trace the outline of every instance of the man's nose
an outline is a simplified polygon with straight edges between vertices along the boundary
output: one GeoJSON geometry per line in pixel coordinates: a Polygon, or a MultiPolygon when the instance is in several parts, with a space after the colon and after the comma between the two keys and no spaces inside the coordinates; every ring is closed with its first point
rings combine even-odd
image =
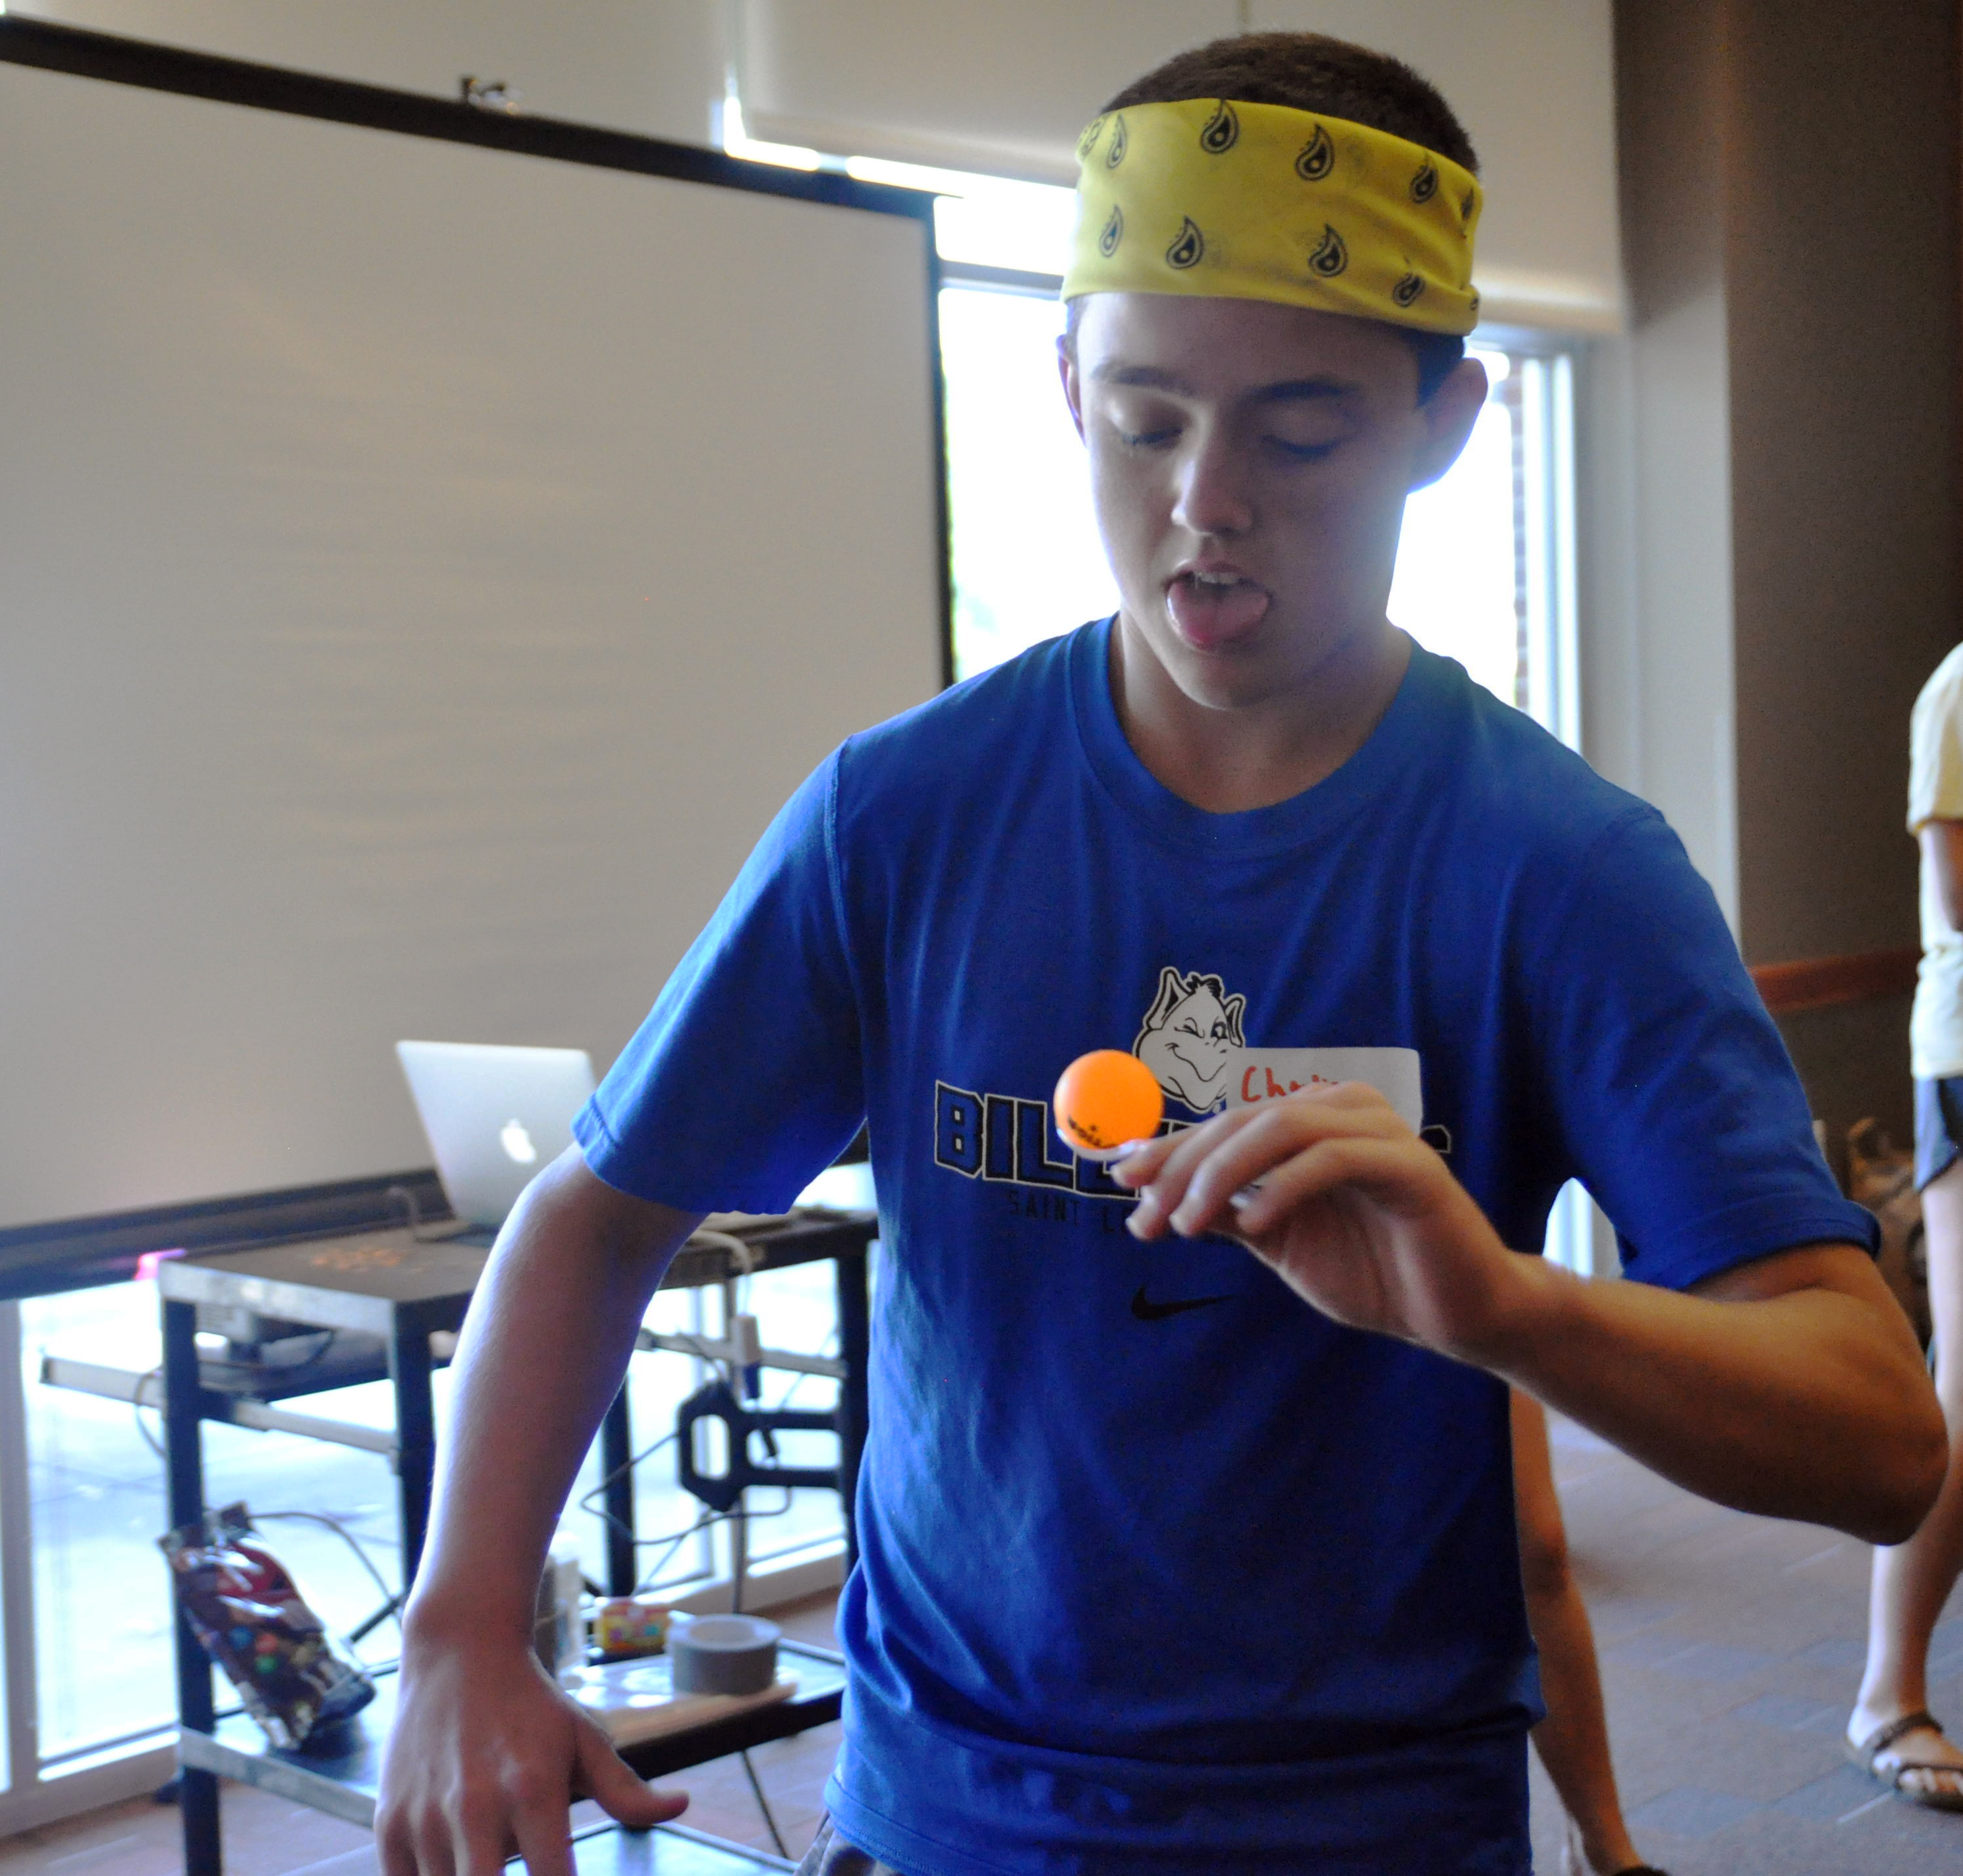
{"type": "Polygon", "coordinates": [[[1179,483],[1172,517],[1176,524],[1196,535],[1238,536],[1250,530],[1254,519],[1252,498],[1244,465],[1225,437],[1216,431],[1197,434],[1180,466],[1179,483]]]}

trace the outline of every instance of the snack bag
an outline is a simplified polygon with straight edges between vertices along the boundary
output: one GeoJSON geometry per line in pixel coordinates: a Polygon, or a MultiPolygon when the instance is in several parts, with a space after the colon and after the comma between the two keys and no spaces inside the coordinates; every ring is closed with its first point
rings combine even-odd
{"type": "Polygon", "coordinates": [[[662,1653],[673,1614],[669,1605],[646,1598],[617,1598],[600,1603],[597,1613],[596,1640],[603,1657],[609,1661],[662,1653]]]}
{"type": "Polygon", "coordinates": [[[374,1685],[361,1668],[335,1654],[322,1625],[279,1561],[256,1542],[245,1506],[241,1503],[207,1513],[200,1523],[171,1532],[158,1541],[171,1568],[179,1605],[206,1650],[235,1686],[243,1704],[277,1749],[299,1750],[312,1737],[317,1743],[374,1697],[374,1685]]]}

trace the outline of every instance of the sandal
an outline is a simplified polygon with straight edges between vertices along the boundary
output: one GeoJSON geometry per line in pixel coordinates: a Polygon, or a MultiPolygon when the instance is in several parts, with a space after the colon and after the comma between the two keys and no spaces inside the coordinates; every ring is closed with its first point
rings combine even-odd
{"type": "MultiPolygon", "coordinates": [[[[1571,1816],[1568,1820],[1564,1845],[1563,1876],[1587,1876],[1588,1865],[1578,1826],[1571,1816]]],[[[1627,1867],[1616,1872],[1616,1876],[1668,1876],[1668,1873],[1645,1863],[1627,1867]]]]}
{"type": "Polygon", "coordinates": [[[1881,1727],[1858,1746],[1850,1741],[1845,1743],[1846,1753],[1867,1775],[1907,1801],[1939,1810],[1963,1811],[1963,1793],[1904,1789],[1900,1783],[1903,1774],[1913,1771],[1952,1773],[1963,1778],[1963,1769],[1952,1763],[1910,1759],[1899,1759],[1890,1772],[1876,1769],[1875,1761],[1878,1756],[1907,1733],[1925,1728],[1941,1734],[1943,1727],[1925,1710],[1903,1715],[1881,1727]]]}

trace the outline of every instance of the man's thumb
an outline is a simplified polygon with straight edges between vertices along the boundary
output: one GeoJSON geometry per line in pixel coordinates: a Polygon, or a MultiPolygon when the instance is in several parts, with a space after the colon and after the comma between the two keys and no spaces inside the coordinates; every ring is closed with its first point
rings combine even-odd
{"type": "Polygon", "coordinates": [[[689,1802],[687,1794],[658,1792],[639,1778],[617,1754],[599,1727],[589,1722],[577,1726],[577,1750],[583,1784],[589,1795],[620,1823],[629,1830],[646,1830],[681,1814],[689,1802]]]}

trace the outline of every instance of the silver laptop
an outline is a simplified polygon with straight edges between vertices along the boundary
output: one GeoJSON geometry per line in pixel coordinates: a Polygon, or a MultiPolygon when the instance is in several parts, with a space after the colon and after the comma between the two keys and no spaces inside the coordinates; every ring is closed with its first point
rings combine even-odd
{"type": "Polygon", "coordinates": [[[583,1050],[403,1040],[395,1048],[430,1144],[442,1186],[454,1215],[472,1225],[496,1231],[531,1178],[572,1143],[571,1122],[595,1086],[590,1058],[583,1050]]]}

